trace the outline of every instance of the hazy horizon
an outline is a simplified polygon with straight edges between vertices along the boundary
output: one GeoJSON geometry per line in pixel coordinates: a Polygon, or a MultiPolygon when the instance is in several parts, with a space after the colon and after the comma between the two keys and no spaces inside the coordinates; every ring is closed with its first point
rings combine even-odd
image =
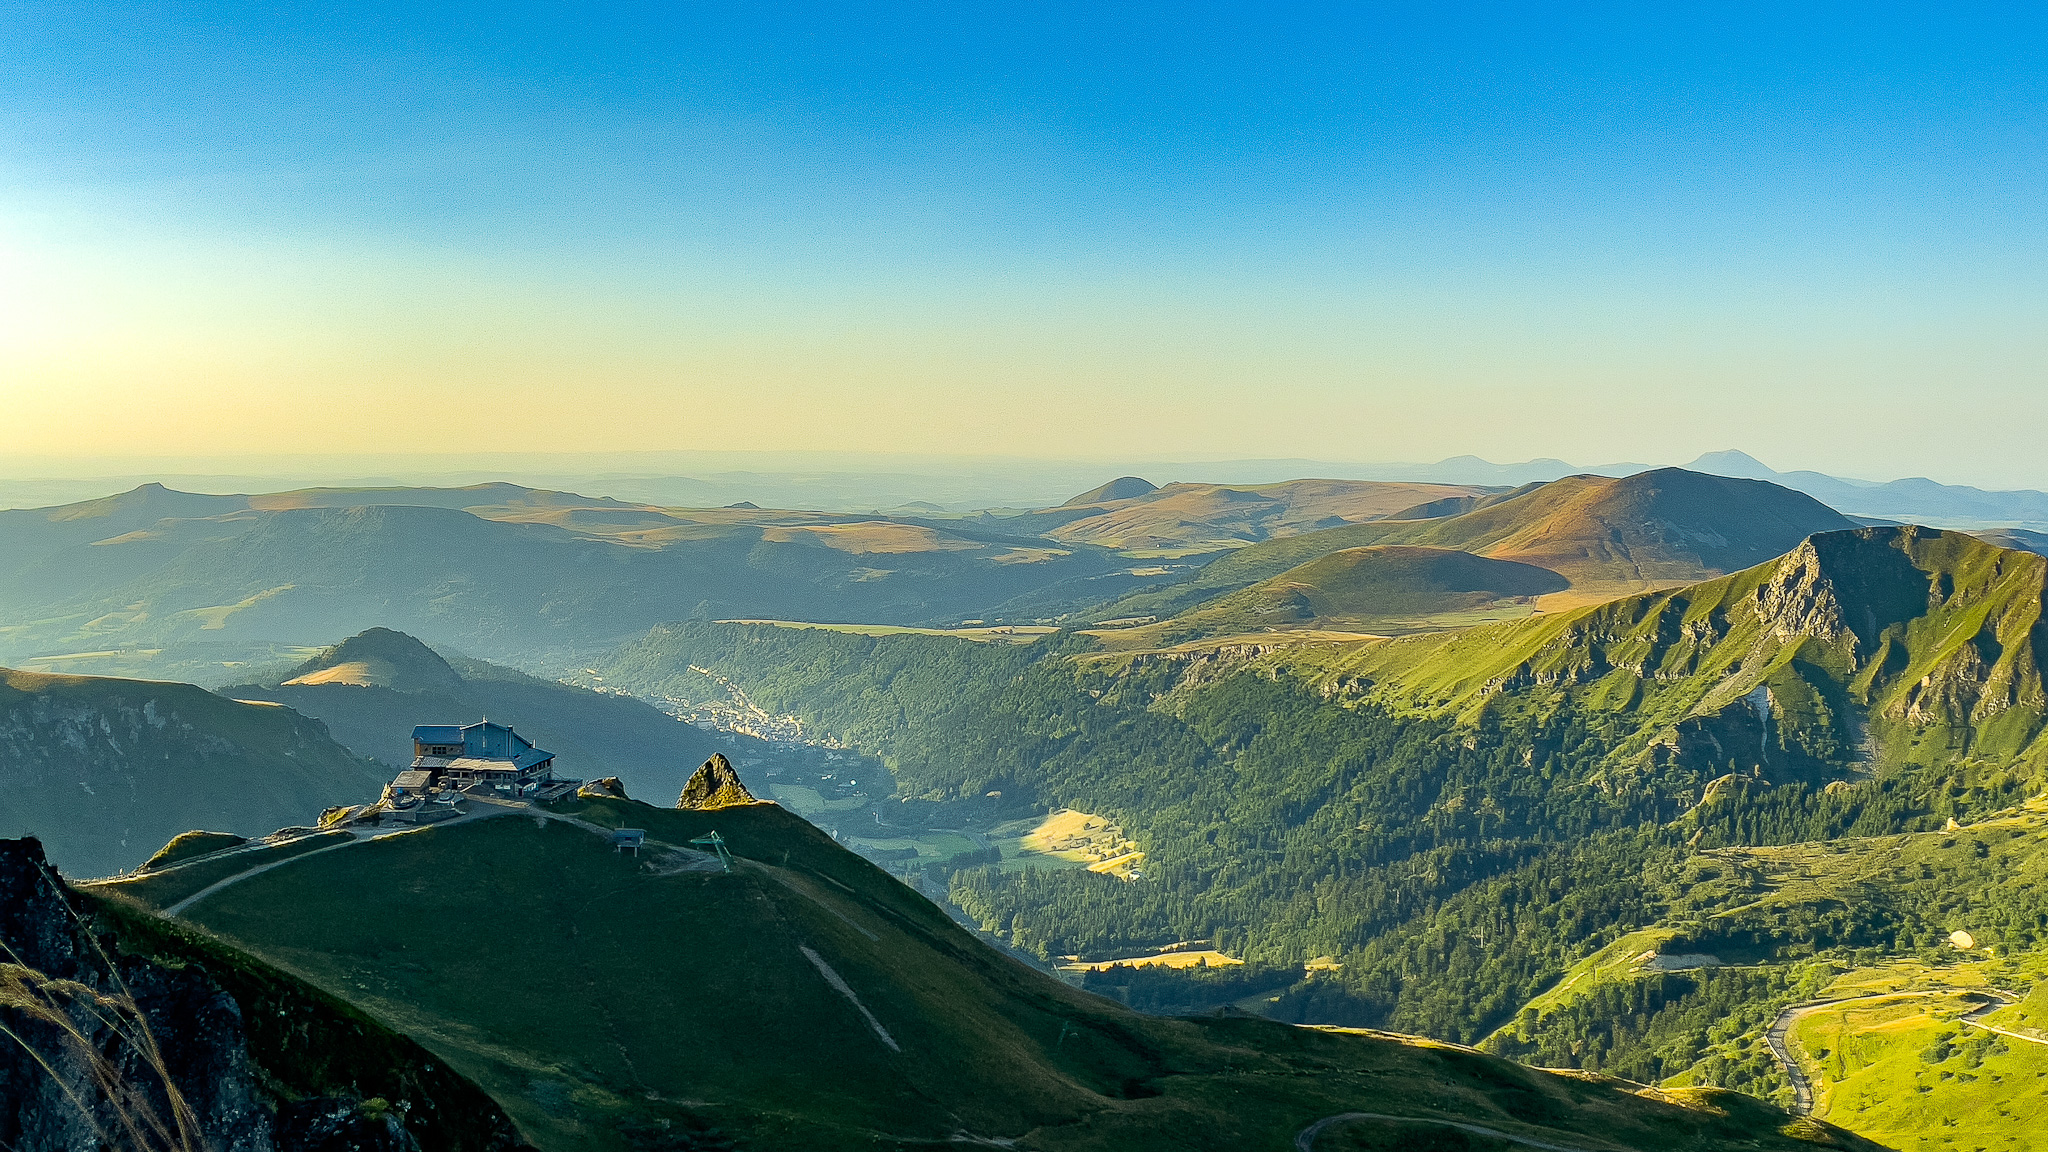
{"type": "Polygon", "coordinates": [[[0,47],[0,455],[187,456],[292,450],[414,454],[786,450],[1120,458],[1681,461],[1737,443],[1774,466],[1870,477],[1926,475],[1986,487],[2048,487],[2039,459],[2048,217],[2039,198],[2048,118],[2040,14],[1773,10],[1678,14],[1618,6],[1557,12],[1437,8],[1151,11],[670,7],[540,11],[131,8],[98,14],[33,3],[14,12],[0,47]]]}

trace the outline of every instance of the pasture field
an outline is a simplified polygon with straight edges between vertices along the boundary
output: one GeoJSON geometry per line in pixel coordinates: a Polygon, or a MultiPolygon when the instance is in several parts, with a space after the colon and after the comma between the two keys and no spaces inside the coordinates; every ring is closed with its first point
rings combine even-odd
{"type": "Polygon", "coordinates": [[[1905,1152],[1967,1149],[2003,1152],[2037,1148],[2044,1123],[2048,1125],[2048,1045],[2029,1043],[1972,1026],[1958,1019],[1980,1003],[1953,992],[1907,992],[1818,1009],[1800,1019],[1792,1033],[1810,1069],[1820,1073],[1814,1116],[1905,1152]]]}
{"type": "Polygon", "coordinates": [[[773,799],[808,819],[817,814],[858,810],[868,804],[868,798],[863,794],[828,800],[815,788],[804,785],[773,783],[767,787],[773,799]]]}
{"type": "Polygon", "coordinates": [[[917,850],[919,860],[946,860],[956,855],[977,850],[979,846],[972,838],[956,833],[933,831],[900,836],[872,838],[850,834],[845,835],[846,841],[858,851],[874,850],[897,851],[907,848],[917,850]]]}
{"type": "Polygon", "coordinates": [[[1160,967],[1174,969],[1186,969],[1204,967],[1225,967],[1241,965],[1243,961],[1212,949],[1172,951],[1096,962],[1073,962],[1061,965],[1061,970],[1073,972],[1104,971],[1120,967],[1142,968],[1147,967],[1160,967]]]}
{"type": "Polygon", "coordinates": [[[1144,855],[1122,830],[1102,816],[1064,808],[1041,819],[1015,821],[996,827],[990,838],[1002,849],[1005,870],[1020,870],[1026,867],[1080,867],[1128,878],[1131,870],[1141,866],[1144,855]]]}

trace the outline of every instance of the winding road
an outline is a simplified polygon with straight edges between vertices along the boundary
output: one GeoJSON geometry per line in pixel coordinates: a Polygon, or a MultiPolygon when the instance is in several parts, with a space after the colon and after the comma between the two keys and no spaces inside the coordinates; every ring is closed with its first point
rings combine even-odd
{"type": "Polygon", "coordinates": [[[1997,989],[1965,988],[1940,988],[1924,990],[1880,993],[1811,1001],[1790,1006],[1780,1013],[1766,1033],[1767,1046],[1784,1071],[1794,1090],[1795,1100],[1790,1110],[1794,1115],[1809,1116],[1813,1106],[1813,1089],[1804,1069],[1790,1048],[1789,1033],[1800,1018],[1817,1010],[1863,1001],[1890,1000],[1921,996],[1977,995],[1990,997],[1989,1002],[1957,1017],[1961,1023],[2029,1043],[2048,1046],[2048,1040],[1982,1023],[1982,1018],[2019,1000],[2017,994],[1997,989]]]}

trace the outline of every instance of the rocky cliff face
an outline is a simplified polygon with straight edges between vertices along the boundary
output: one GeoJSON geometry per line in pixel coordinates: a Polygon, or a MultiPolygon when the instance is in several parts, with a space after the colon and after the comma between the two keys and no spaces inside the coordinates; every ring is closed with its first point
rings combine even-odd
{"type": "Polygon", "coordinates": [[[723,754],[714,754],[692,775],[679,796],[677,807],[693,809],[713,809],[739,804],[749,804],[757,802],[741,781],[736,771],[723,754]]]}
{"type": "Polygon", "coordinates": [[[37,836],[66,875],[103,876],[137,866],[157,847],[188,828],[208,827],[250,836],[306,822],[326,806],[374,797],[389,773],[335,743],[320,723],[285,708],[237,703],[190,685],[109,678],[47,675],[0,669],[0,796],[0,836],[37,836]]]}
{"type": "Polygon", "coordinates": [[[1847,774],[1890,768],[1964,766],[1957,779],[2007,772],[2048,782],[2048,557],[1993,546],[1961,533],[1906,526],[1815,534],[1775,561],[1717,579],[1511,623],[1365,645],[1333,662],[1306,648],[1274,662],[1301,661],[1327,696],[1371,698],[1394,708],[1471,718],[1528,716],[1567,701],[1613,734],[1615,764],[1654,763],[1712,776],[1733,770],[1822,785],[1847,774]]]}
{"type": "Polygon", "coordinates": [[[38,840],[0,840],[0,1022],[17,1037],[0,1043],[0,1143],[16,1152],[60,1152],[113,1146],[141,1150],[231,1152],[405,1152],[441,1148],[501,1152],[520,1147],[515,1131],[493,1101],[417,1047],[260,963],[72,890],[50,869],[38,840]]]}

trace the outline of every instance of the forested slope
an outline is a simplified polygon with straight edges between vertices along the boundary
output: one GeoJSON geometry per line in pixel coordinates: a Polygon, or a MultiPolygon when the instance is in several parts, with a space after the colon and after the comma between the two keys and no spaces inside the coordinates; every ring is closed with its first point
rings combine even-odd
{"type": "MultiPolygon", "coordinates": [[[[1085,873],[963,870],[952,878],[952,899],[1015,943],[1043,955],[1106,956],[1195,938],[1275,970],[1330,955],[1342,966],[1298,983],[1267,1010],[1292,1019],[1384,1026],[1473,1042],[1491,1033],[1574,964],[1631,931],[1715,911],[1688,901],[1701,857],[1724,849],[1928,831],[1981,819],[2039,790],[2040,689],[2036,663],[2042,560],[1947,533],[1872,530],[1819,536],[1781,561],[1681,591],[1466,633],[1386,643],[1101,654],[1076,637],[998,649],[927,637],[879,637],[699,624],[663,626],[607,664],[609,683],[688,693],[690,663],[729,675],[763,705],[885,756],[906,800],[954,805],[964,820],[1071,806],[1113,817],[1147,854],[1138,883],[1085,873]]],[[[1785,906],[1748,932],[1755,954],[1777,959],[1844,949],[1908,950],[1925,946],[1941,908],[1974,879],[1948,871],[1909,898],[1866,901],[1846,922],[1823,901],[1785,906]]],[[[1799,991],[1788,968],[1745,976],[1675,977],[1654,1011],[1743,1020],[1799,991]]],[[[1709,1056],[1725,1036],[1647,1028],[1571,1058],[1666,1075],[1709,1056]]],[[[2031,947],[2048,927],[2017,892],[1993,885],[1980,891],[2014,947],[2031,947]]],[[[1714,1075],[1767,1092],[1775,1075],[1761,1057],[1722,1061],[1714,1075]]],[[[1243,973],[1215,982],[1212,1004],[1243,994],[1243,973]]],[[[1166,1001],[1199,1007],[1204,991],[1190,986],[1166,1001]]]]}

